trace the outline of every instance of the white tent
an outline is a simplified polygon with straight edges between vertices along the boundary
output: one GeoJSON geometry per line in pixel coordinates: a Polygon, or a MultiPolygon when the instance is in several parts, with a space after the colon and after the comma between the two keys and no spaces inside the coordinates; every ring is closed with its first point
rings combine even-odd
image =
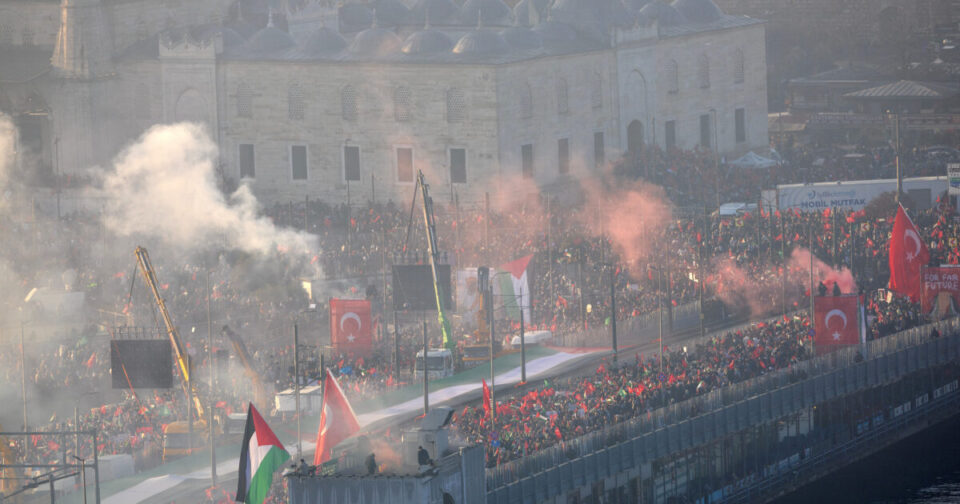
{"type": "Polygon", "coordinates": [[[771,159],[760,156],[751,151],[746,153],[744,156],[729,163],[730,165],[748,168],[756,168],[760,169],[767,168],[777,165],[777,162],[771,159]]]}

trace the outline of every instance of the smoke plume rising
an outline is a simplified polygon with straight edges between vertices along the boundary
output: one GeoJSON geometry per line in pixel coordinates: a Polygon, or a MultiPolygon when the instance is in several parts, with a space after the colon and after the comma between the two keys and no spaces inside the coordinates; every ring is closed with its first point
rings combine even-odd
{"type": "Polygon", "coordinates": [[[582,214],[581,219],[594,235],[606,234],[612,246],[626,264],[633,268],[642,269],[645,263],[668,252],[667,250],[657,250],[658,238],[662,236],[668,222],[672,215],[671,205],[661,187],[643,182],[638,182],[628,187],[613,187],[597,185],[587,185],[585,189],[587,201],[582,214]]]}
{"type": "MultiPolygon", "coordinates": [[[[732,258],[715,258],[712,265],[712,277],[716,279],[716,295],[728,306],[748,306],[752,316],[757,317],[779,312],[782,295],[782,302],[789,306],[799,305],[801,294],[809,292],[811,255],[808,249],[800,248],[794,250],[784,266],[766,265],[752,272],[738,266],[732,258]]],[[[839,286],[841,294],[857,293],[857,286],[851,271],[847,268],[835,269],[814,256],[813,261],[814,284],[823,283],[831,292],[834,284],[839,286]]]]}
{"type": "Polygon", "coordinates": [[[201,125],[187,123],[153,126],[135,143],[119,154],[115,160],[115,171],[104,176],[103,188],[109,201],[104,218],[108,228],[121,236],[144,236],[156,238],[169,245],[186,250],[200,250],[219,247],[257,254],[266,254],[279,250],[306,256],[318,247],[315,239],[303,233],[278,228],[268,219],[257,215],[259,205],[249,188],[243,185],[227,198],[218,189],[215,177],[216,147],[201,125]]]}

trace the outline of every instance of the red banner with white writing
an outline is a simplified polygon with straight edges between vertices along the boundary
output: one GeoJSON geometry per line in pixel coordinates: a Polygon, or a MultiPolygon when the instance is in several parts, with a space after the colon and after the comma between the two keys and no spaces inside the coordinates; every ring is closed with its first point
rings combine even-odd
{"type": "Polygon", "coordinates": [[[944,318],[958,314],[957,308],[960,304],[960,266],[941,266],[939,267],[925,267],[922,271],[922,294],[921,301],[923,312],[937,318],[944,318]]]}
{"type": "Polygon", "coordinates": [[[858,295],[843,295],[841,296],[821,296],[815,298],[815,344],[816,352],[819,356],[850,345],[857,345],[860,341],[858,311],[858,295]]]}
{"type": "Polygon", "coordinates": [[[330,324],[331,344],[339,350],[357,355],[368,355],[372,350],[372,343],[373,329],[370,300],[342,299],[330,298],[330,324]]]}

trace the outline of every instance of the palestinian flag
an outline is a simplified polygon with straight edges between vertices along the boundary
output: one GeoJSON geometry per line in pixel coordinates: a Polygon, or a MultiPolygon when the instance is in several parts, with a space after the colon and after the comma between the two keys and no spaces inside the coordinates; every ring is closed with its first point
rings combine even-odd
{"type": "Polygon", "coordinates": [[[240,461],[238,473],[238,487],[235,501],[240,502],[262,504],[270,489],[273,479],[273,475],[291,456],[250,402],[246,423],[240,457],[240,461]]]}
{"type": "Polygon", "coordinates": [[[528,266],[534,255],[530,255],[499,266],[498,270],[505,274],[498,274],[499,295],[502,300],[507,316],[513,320],[519,320],[521,306],[523,310],[523,316],[526,321],[531,321],[530,312],[530,291],[527,272],[528,266]]]}

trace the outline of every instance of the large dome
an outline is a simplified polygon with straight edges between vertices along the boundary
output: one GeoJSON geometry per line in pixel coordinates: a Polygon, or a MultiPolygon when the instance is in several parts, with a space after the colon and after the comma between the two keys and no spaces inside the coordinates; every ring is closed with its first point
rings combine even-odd
{"type": "Polygon", "coordinates": [[[543,42],[539,34],[528,27],[516,25],[502,30],[501,35],[504,39],[511,47],[522,50],[537,49],[543,47],[543,42]]]}
{"type": "Polygon", "coordinates": [[[379,26],[387,27],[400,26],[407,24],[410,16],[410,10],[399,0],[377,0],[374,5],[375,7],[375,15],[379,26]]]}
{"type": "Polygon", "coordinates": [[[444,33],[440,31],[427,28],[426,29],[413,33],[405,40],[401,49],[403,53],[410,55],[444,53],[449,52],[453,46],[453,41],[444,33]]]}
{"type": "Polygon", "coordinates": [[[352,3],[348,3],[339,7],[338,14],[340,25],[345,32],[353,32],[366,29],[372,25],[374,18],[374,13],[364,4],[352,3]]]}
{"type": "Polygon", "coordinates": [[[253,53],[267,53],[282,50],[294,46],[295,42],[289,34],[282,30],[271,25],[269,25],[254,34],[243,46],[244,50],[253,53]]]}
{"type": "Polygon", "coordinates": [[[675,0],[672,5],[691,22],[701,23],[705,23],[717,20],[724,15],[723,11],[711,0],[675,0]]]}
{"type": "Polygon", "coordinates": [[[464,25],[475,26],[480,22],[485,26],[510,26],[512,19],[512,12],[508,6],[501,0],[467,0],[461,9],[460,20],[464,25]]]}
{"type": "Polygon", "coordinates": [[[320,28],[313,32],[304,44],[304,48],[308,53],[322,55],[336,53],[341,51],[347,47],[347,42],[337,31],[322,25],[320,28]]]}
{"type": "Polygon", "coordinates": [[[667,4],[662,0],[654,0],[642,8],[641,8],[638,14],[638,22],[642,25],[648,25],[657,22],[663,27],[680,25],[687,22],[685,16],[672,6],[667,4]]]}
{"type": "Polygon", "coordinates": [[[428,21],[428,13],[429,15],[429,23],[438,25],[455,24],[459,21],[460,10],[458,6],[450,0],[418,0],[416,4],[411,8],[411,21],[415,23],[424,23],[428,21]]]}
{"type": "Polygon", "coordinates": [[[387,54],[397,49],[401,44],[401,40],[392,31],[385,28],[375,26],[362,31],[356,35],[349,48],[351,53],[374,56],[387,54]]]}
{"type": "Polygon", "coordinates": [[[495,31],[489,29],[479,28],[464,35],[458,42],[452,51],[456,54],[465,55],[490,55],[501,54],[508,51],[509,47],[503,38],[495,31]]]}
{"type": "Polygon", "coordinates": [[[522,0],[516,4],[513,10],[514,14],[514,19],[521,25],[529,26],[533,24],[530,18],[530,8],[534,9],[539,15],[541,19],[545,19],[551,0],[522,0]]]}

